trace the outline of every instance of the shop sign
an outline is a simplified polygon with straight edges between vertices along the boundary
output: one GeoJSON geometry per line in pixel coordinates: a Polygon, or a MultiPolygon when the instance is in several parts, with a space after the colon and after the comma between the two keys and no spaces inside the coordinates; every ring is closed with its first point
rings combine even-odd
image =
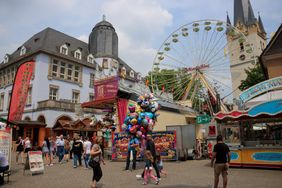
{"type": "Polygon", "coordinates": [[[240,94],[239,99],[244,103],[257,96],[265,92],[278,88],[282,87],[282,76],[280,77],[273,78],[257,84],[248,89],[244,91],[240,94]]]}
{"type": "Polygon", "coordinates": [[[109,78],[96,81],[94,81],[94,88],[95,96],[95,100],[103,100],[111,98],[116,97],[118,90],[118,77],[113,77],[109,78]]]}
{"type": "Polygon", "coordinates": [[[32,173],[32,174],[36,173],[40,173],[44,172],[44,165],[42,157],[42,152],[40,151],[29,151],[28,154],[29,160],[29,164],[30,170],[32,173]]]}
{"type": "Polygon", "coordinates": [[[202,115],[204,116],[197,116],[196,119],[196,123],[199,124],[206,124],[210,122],[211,120],[210,116],[206,115],[202,115]]]}

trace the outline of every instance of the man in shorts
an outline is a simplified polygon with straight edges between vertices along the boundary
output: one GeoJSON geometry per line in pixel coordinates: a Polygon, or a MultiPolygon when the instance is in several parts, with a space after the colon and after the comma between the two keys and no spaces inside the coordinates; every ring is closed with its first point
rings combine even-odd
{"type": "Polygon", "coordinates": [[[217,143],[214,147],[212,157],[211,163],[211,167],[215,166],[214,167],[214,188],[217,188],[218,186],[219,178],[220,174],[222,174],[223,180],[223,188],[227,188],[227,181],[228,169],[230,161],[230,151],[228,146],[224,143],[223,144],[223,139],[221,135],[218,135],[217,138],[217,143]],[[214,161],[215,159],[215,163],[214,165],[214,161]]]}

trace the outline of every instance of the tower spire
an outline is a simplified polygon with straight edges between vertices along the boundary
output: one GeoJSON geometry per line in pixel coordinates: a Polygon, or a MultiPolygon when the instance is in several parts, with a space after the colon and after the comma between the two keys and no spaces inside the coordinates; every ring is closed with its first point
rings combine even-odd
{"type": "Polygon", "coordinates": [[[262,21],[260,15],[259,11],[258,13],[258,25],[259,29],[262,34],[266,34],[262,21]]]}
{"type": "Polygon", "coordinates": [[[234,25],[236,26],[238,23],[239,22],[244,25],[248,26],[254,24],[256,24],[256,20],[257,21],[254,15],[253,10],[251,4],[249,0],[234,0],[234,25]]]}
{"type": "Polygon", "coordinates": [[[106,21],[106,16],[107,15],[103,14],[102,19],[102,21],[106,21]]]}
{"type": "Polygon", "coordinates": [[[229,19],[228,11],[226,11],[227,17],[227,22],[226,20],[227,24],[226,34],[228,34],[230,30],[231,24],[230,17],[229,19]]]}

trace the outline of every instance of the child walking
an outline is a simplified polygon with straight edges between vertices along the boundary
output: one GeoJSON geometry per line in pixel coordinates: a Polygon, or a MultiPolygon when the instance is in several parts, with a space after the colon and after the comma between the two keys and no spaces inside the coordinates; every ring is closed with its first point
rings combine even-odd
{"type": "Polygon", "coordinates": [[[159,182],[158,178],[157,177],[153,175],[152,170],[153,169],[152,164],[154,161],[153,157],[150,151],[148,150],[146,150],[145,153],[145,163],[144,176],[144,180],[143,185],[147,185],[148,183],[148,178],[153,178],[151,179],[155,180],[155,181],[156,186],[159,182]]]}
{"type": "Polygon", "coordinates": [[[156,161],[157,165],[160,175],[162,175],[166,176],[167,174],[163,169],[163,162],[160,155],[158,153],[156,156],[156,161]]]}

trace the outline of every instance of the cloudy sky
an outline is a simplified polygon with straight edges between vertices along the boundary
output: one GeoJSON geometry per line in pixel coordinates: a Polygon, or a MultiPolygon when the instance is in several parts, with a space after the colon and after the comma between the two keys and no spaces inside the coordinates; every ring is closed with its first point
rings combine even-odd
{"type": "MultiPolygon", "coordinates": [[[[232,21],[233,19],[233,0],[99,0],[16,0],[0,0],[0,61],[2,61],[6,53],[10,54],[14,51],[33,35],[48,27],[52,28],[79,39],[88,42],[88,36],[95,24],[102,20],[102,15],[106,14],[106,20],[112,23],[116,30],[119,38],[119,56],[133,68],[144,75],[151,69],[153,60],[156,54],[157,50],[168,35],[181,26],[194,21],[204,19],[216,19],[226,21],[227,10],[232,21]]],[[[282,0],[250,0],[256,17],[259,11],[267,33],[275,32],[281,23],[282,19],[281,9],[282,5],[282,0]]]]}

